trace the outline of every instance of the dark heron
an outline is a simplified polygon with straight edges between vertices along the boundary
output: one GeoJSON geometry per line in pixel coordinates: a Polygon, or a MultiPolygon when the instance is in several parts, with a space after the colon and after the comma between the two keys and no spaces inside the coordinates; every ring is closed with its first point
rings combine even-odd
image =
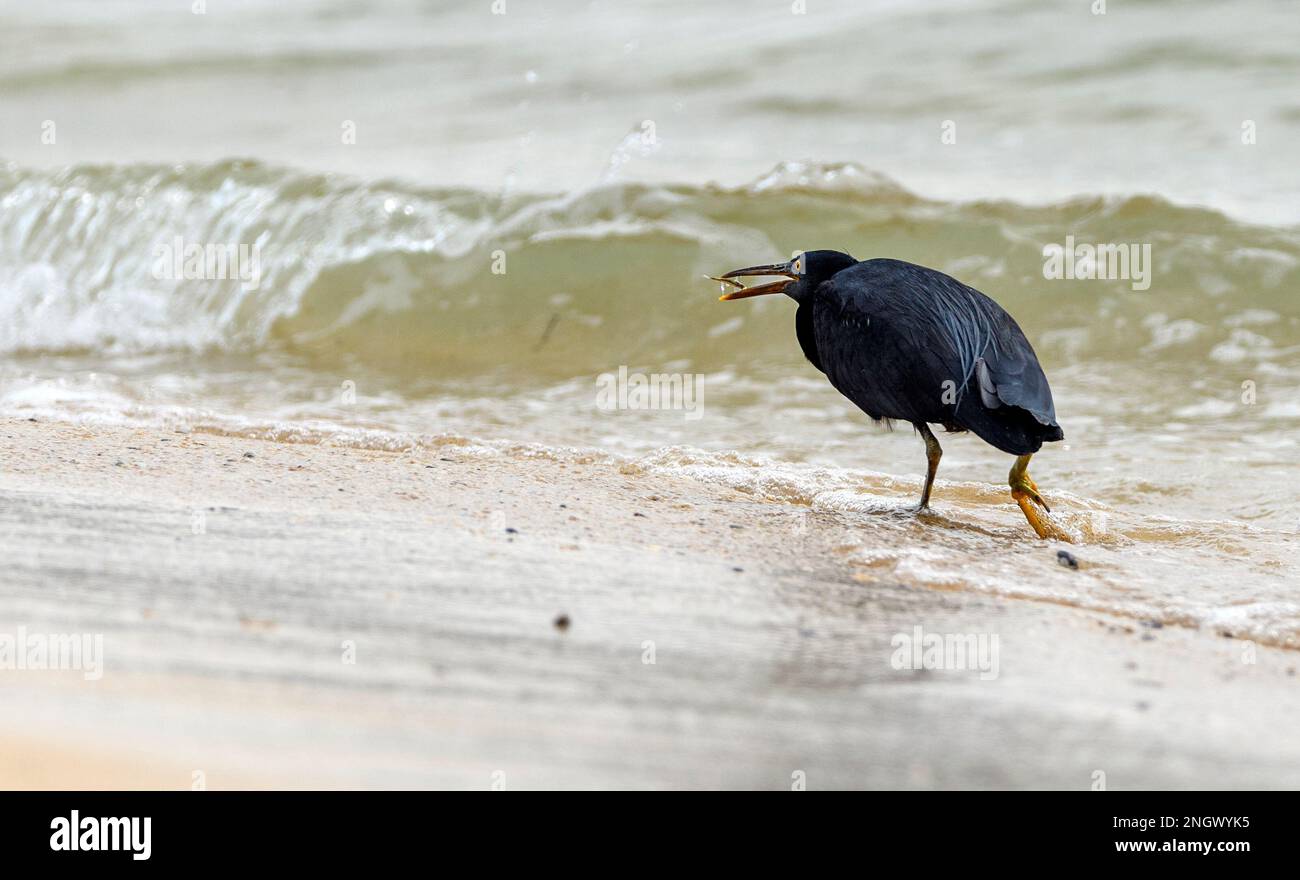
{"type": "Polygon", "coordinates": [[[1030,458],[1046,442],[1063,440],[1048,382],[1030,343],[1013,318],[988,296],[936,270],[894,259],[857,260],[839,251],[806,251],[787,263],[754,266],[729,272],[717,278],[738,288],[722,295],[722,301],[782,292],[796,301],[795,332],[805,356],[835,388],[874,420],[904,420],[914,425],[926,444],[928,468],[918,510],[926,510],[942,451],[929,425],[937,423],[949,431],[970,431],[998,449],[1017,457],[1009,475],[1010,493],[1039,537],[1069,538],[1038,511],[1051,512],[1027,471],[1030,458]],[[731,279],[746,276],[784,276],[781,280],[746,288],[731,279]]]}

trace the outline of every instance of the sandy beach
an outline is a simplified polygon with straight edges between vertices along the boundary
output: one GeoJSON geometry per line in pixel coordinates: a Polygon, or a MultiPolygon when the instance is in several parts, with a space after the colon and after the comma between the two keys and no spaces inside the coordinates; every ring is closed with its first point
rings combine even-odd
{"type": "MultiPolygon", "coordinates": [[[[1300,786],[1298,654],[1192,628],[1162,626],[1063,605],[879,582],[853,561],[872,540],[870,518],[823,514],[682,477],[633,480],[611,459],[513,455],[456,443],[402,453],[173,431],[8,419],[0,423],[0,554],[5,561],[0,632],[103,634],[102,678],[71,670],[0,670],[0,788],[450,787],[455,788],[788,788],[917,787],[1094,788],[1102,772],[1106,789],[1300,786]],[[894,668],[892,639],[919,626],[927,632],[996,634],[1000,648],[995,677],[972,670],[894,668]]],[[[1041,566],[1058,567],[1051,545],[1041,544],[1041,566]]]]}

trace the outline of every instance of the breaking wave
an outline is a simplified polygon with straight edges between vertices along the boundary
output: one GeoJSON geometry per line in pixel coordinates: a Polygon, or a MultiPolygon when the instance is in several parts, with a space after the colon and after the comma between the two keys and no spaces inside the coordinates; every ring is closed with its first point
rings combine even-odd
{"type": "Polygon", "coordinates": [[[722,308],[702,275],[816,246],[846,250],[861,258],[888,255],[940,268],[995,296],[1030,329],[1044,358],[1068,362],[1160,356],[1247,363],[1300,351],[1300,230],[1246,226],[1211,210],[1179,206],[1155,197],[1087,198],[1039,207],[1002,202],[944,203],[921,199],[894,182],[856,166],[785,163],[743,188],[611,183],[569,195],[503,194],[306,174],[234,159],[213,165],[81,166],[55,172],[0,167],[0,354],[286,353],[324,364],[359,362],[400,375],[458,375],[504,369],[550,380],[607,369],[611,363],[689,362],[709,370],[737,361],[783,363],[797,356],[788,344],[789,310],[774,302],[722,308]],[[1151,243],[1153,286],[1143,293],[1126,281],[1047,281],[1042,250],[1068,235],[1078,241],[1151,243]],[[184,242],[257,248],[259,280],[158,278],[158,254],[178,238],[184,242]]]}

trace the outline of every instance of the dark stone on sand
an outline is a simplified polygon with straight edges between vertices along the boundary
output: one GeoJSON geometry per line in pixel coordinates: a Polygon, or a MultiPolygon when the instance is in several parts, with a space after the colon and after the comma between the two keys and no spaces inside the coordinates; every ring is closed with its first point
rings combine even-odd
{"type": "Polygon", "coordinates": [[[1074,570],[1077,570],[1079,566],[1077,558],[1065,550],[1057,550],[1057,559],[1059,564],[1074,570]]]}
{"type": "Polygon", "coordinates": [[[567,631],[571,622],[569,616],[566,614],[560,614],[554,619],[553,624],[556,629],[562,632],[567,631]]]}

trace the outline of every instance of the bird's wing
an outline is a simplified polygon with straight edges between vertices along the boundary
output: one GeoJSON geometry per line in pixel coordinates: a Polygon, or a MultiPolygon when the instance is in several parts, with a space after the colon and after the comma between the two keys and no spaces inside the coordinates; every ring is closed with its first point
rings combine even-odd
{"type": "Polygon", "coordinates": [[[920,393],[931,394],[945,376],[956,384],[958,407],[967,393],[977,393],[981,404],[988,410],[1010,405],[1028,411],[1041,425],[1056,426],[1054,406],[1049,385],[1030,344],[1013,318],[992,299],[943,273],[902,261],[881,259],[862,262],[843,271],[817,289],[818,299],[840,315],[837,323],[849,327],[874,322],[892,357],[904,358],[909,364],[886,367],[901,373],[896,378],[917,386],[920,393]]]}
{"type": "Polygon", "coordinates": [[[817,350],[822,368],[834,387],[874,418],[898,419],[913,422],[944,422],[951,410],[943,402],[945,383],[951,377],[949,388],[955,389],[958,382],[956,361],[946,355],[947,348],[931,331],[926,320],[911,315],[903,299],[887,295],[882,298],[870,295],[860,283],[841,274],[817,287],[814,317],[817,350]]]}

